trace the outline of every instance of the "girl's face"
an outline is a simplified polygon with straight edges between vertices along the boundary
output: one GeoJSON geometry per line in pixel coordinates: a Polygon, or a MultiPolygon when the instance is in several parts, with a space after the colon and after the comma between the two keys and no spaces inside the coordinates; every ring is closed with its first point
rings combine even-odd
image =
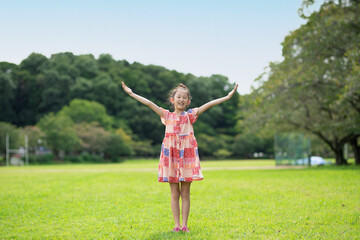
{"type": "Polygon", "coordinates": [[[174,106],[175,110],[182,110],[182,111],[186,109],[186,108],[190,103],[189,97],[188,96],[188,92],[184,90],[180,89],[178,89],[175,94],[174,97],[170,99],[172,103],[174,106]]]}

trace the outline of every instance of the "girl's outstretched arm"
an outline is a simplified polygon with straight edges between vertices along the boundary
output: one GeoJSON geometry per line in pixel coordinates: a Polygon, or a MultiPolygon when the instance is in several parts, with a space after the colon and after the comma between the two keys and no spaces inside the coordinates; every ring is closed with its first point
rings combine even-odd
{"type": "Polygon", "coordinates": [[[122,86],[125,92],[130,96],[138,101],[142,103],[150,108],[161,117],[162,117],[162,110],[156,104],[149,100],[132,92],[132,90],[123,83],[125,82],[122,82],[122,86]]]}
{"type": "Polygon", "coordinates": [[[234,94],[235,93],[238,86],[238,84],[236,84],[236,86],[234,88],[227,96],[213,100],[205,104],[200,107],[197,113],[197,115],[199,115],[207,110],[212,107],[230,99],[234,94]]]}

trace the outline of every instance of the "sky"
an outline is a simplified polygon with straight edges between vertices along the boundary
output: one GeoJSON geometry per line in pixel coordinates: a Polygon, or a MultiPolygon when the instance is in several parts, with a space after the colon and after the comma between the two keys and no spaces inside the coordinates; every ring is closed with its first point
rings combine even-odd
{"type": "Polygon", "coordinates": [[[145,65],[154,64],[184,73],[190,73],[196,76],[210,76],[215,73],[228,77],[230,82],[239,84],[238,93],[243,94],[251,93],[251,86],[256,86],[255,80],[270,63],[282,61],[282,43],[286,35],[300,27],[306,21],[299,17],[297,12],[303,0],[258,0],[254,1],[244,0],[184,0],[180,1],[170,0],[85,0],[15,0],[0,0],[0,60],[18,64],[34,52],[50,57],[54,53],[71,52],[77,55],[84,54],[93,54],[97,59],[100,54],[110,54],[116,60],[126,60],[131,63],[136,61],[145,65]]]}

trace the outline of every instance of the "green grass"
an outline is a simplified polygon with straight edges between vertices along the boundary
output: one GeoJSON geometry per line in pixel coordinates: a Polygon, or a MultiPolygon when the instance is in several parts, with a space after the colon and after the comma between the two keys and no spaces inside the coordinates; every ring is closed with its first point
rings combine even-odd
{"type": "Polygon", "coordinates": [[[193,183],[191,188],[191,208],[189,222],[190,234],[170,233],[173,225],[170,203],[170,190],[167,183],[157,183],[157,161],[138,160],[115,164],[95,164],[61,165],[0,168],[0,239],[124,239],[360,239],[360,168],[354,166],[340,167],[332,166],[303,169],[268,170],[219,170],[213,169],[219,167],[274,166],[274,161],[215,161],[203,162],[203,168],[214,168],[210,171],[204,171],[205,180],[193,183]]]}

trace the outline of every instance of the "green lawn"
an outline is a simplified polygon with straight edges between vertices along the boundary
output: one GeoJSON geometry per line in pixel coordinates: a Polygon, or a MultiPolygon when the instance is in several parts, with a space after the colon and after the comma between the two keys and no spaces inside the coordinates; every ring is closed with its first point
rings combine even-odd
{"type": "Polygon", "coordinates": [[[190,234],[170,233],[173,223],[170,205],[170,191],[167,183],[157,183],[157,160],[138,160],[115,164],[100,164],[60,165],[0,168],[0,239],[30,239],[149,239],[360,239],[360,168],[354,166],[340,167],[332,166],[301,169],[247,170],[248,166],[275,166],[274,162],[269,160],[249,161],[212,161],[203,163],[205,180],[192,184],[191,195],[191,209],[189,221],[190,234]],[[219,167],[235,168],[237,170],[215,170],[219,167]]]}

